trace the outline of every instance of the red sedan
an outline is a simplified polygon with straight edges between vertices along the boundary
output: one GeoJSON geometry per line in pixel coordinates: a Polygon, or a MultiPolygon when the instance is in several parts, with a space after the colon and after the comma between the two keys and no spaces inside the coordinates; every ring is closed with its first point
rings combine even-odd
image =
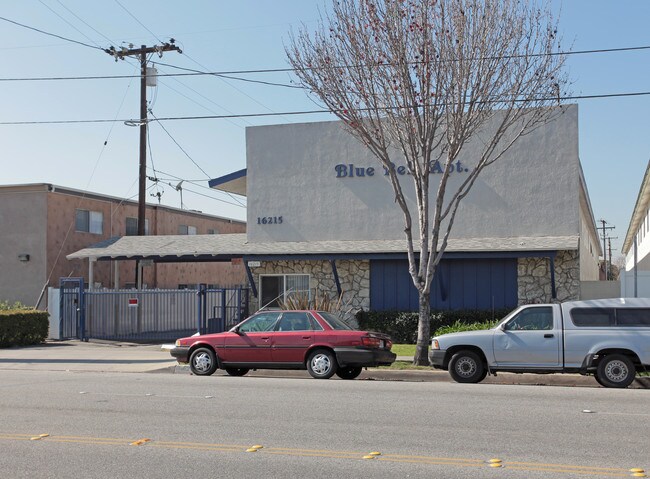
{"type": "Polygon", "coordinates": [[[234,376],[242,376],[252,369],[307,369],[312,377],[319,379],[328,379],[335,374],[344,379],[355,379],[361,372],[363,367],[371,367],[392,364],[397,356],[390,351],[392,344],[390,337],[384,334],[354,330],[330,312],[310,311],[262,311],[248,318],[227,332],[194,336],[178,339],[170,353],[181,363],[189,363],[191,371],[196,375],[211,376],[219,367],[234,376]]]}

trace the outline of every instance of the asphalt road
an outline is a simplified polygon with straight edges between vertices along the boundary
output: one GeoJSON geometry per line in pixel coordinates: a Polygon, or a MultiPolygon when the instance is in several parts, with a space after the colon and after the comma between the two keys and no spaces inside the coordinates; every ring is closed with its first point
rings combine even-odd
{"type": "Polygon", "coordinates": [[[650,445],[648,438],[650,396],[648,390],[617,390],[589,388],[379,381],[324,381],[301,379],[125,373],[84,373],[49,371],[0,371],[0,476],[10,478],[154,478],[225,477],[304,478],[395,477],[503,478],[630,477],[629,468],[650,469],[650,445]],[[487,461],[500,458],[502,468],[491,468],[487,461]],[[245,452],[254,445],[264,446],[256,452],[245,452]],[[363,459],[371,452],[382,453],[373,459],[363,459]]]}

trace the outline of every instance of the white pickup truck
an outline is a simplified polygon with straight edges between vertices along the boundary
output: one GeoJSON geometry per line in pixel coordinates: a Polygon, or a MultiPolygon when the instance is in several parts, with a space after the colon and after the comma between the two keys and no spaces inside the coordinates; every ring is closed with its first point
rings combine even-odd
{"type": "Polygon", "coordinates": [[[539,304],[522,306],[516,309],[491,329],[447,334],[433,338],[429,359],[434,368],[448,370],[455,381],[465,383],[476,383],[482,381],[488,373],[495,375],[499,372],[530,373],[579,373],[583,375],[593,374],[597,382],[605,387],[624,388],[632,383],[637,372],[650,371],[650,299],[630,298],[566,302],[559,304],[539,304]]]}

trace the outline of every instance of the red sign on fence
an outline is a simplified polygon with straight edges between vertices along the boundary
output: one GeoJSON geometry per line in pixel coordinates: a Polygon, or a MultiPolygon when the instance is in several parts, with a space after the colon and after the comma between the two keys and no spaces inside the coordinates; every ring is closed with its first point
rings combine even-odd
{"type": "Polygon", "coordinates": [[[129,298],[128,301],[128,306],[131,307],[137,307],[138,305],[138,299],[136,298],[129,298]]]}

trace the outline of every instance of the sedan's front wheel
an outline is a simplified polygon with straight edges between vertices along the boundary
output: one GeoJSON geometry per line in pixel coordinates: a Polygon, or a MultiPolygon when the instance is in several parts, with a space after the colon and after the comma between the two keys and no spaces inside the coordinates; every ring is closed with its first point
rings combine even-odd
{"type": "Polygon", "coordinates": [[[191,372],[196,375],[203,376],[211,375],[216,371],[218,364],[217,365],[216,355],[212,349],[206,348],[198,348],[192,352],[189,363],[191,372]]]}
{"type": "Polygon", "coordinates": [[[331,351],[322,349],[321,350],[317,350],[311,353],[307,361],[307,367],[308,371],[313,378],[320,379],[328,379],[336,373],[338,366],[335,356],[331,351]]]}

